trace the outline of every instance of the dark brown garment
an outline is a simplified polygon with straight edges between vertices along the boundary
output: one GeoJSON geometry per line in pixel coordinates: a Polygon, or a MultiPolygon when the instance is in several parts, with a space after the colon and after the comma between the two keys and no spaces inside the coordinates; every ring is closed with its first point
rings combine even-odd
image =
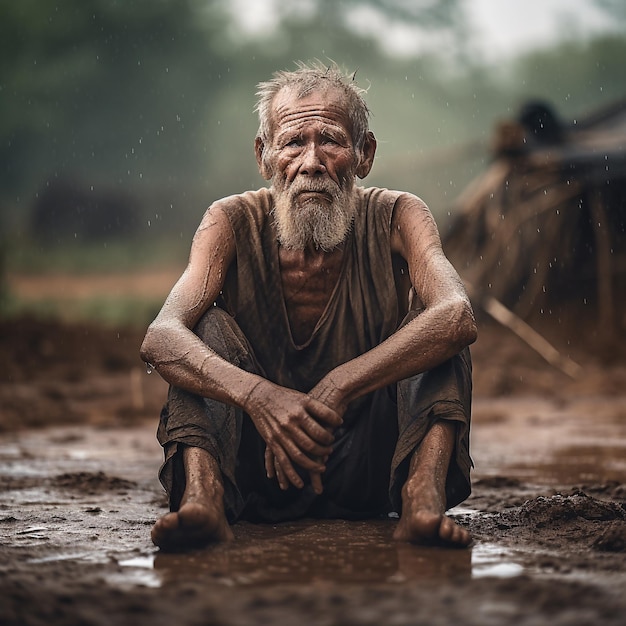
{"type": "MultiPolygon", "coordinates": [[[[341,517],[366,517],[400,510],[400,489],[406,478],[410,456],[436,418],[459,421],[456,450],[450,469],[447,490],[449,507],[459,503],[469,495],[469,432],[471,393],[471,364],[467,350],[438,368],[359,398],[349,406],[342,427],[335,432],[336,440],[323,477],[324,495],[316,496],[308,484],[304,489],[280,490],[275,480],[266,479],[263,461],[264,444],[248,418],[238,409],[172,387],[163,413],[158,437],[165,448],[166,460],[160,476],[171,497],[171,507],[177,508],[185,484],[178,450],[180,444],[204,447],[219,461],[225,480],[227,513],[231,521],[239,517],[271,521],[310,515],[341,517]]],[[[278,384],[307,393],[326,373],[378,345],[419,312],[410,311],[406,265],[401,259],[392,257],[390,242],[391,217],[399,192],[359,188],[359,204],[352,231],[347,239],[339,280],[311,337],[304,345],[296,345],[292,338],[282,290],[276,234],[271,214],[271,194],[264,189],[219,201],[233,227],[237,244],[236,261],[228,272],[219,306],[208,311],[195,332],[220,355],[248,371],[256,372],[278,384]]]]}
{"type": "Polygon", "coordinates": [[[307,392],[327,373],[335,367],[364,353],[380,343],[394,332],[408,311],[408,287],[403,302],[398,298],[395,285],[390,244],[390,226],[393,209],[399,193],[380,189],[358,189],[360,201],[352,232],[346,243],[340,275],[336,286],[311,338],[304,345],[296,345],[291,334],[283,295],[276,234],[271,215],[271,196],[267,188],[230,199],[221,205],[229,217],[237,242],[237,264],[227,276],[223,292],[225,306],[248,339],[269,379],[281,385],[307,392]]]}

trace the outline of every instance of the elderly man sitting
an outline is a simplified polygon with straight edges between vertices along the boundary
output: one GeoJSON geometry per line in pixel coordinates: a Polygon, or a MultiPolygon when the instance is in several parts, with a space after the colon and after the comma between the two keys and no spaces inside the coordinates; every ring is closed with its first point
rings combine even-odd
{"type": "Polygon", "coordinates": [[[376,148],[362,91],[335,66],[301,65],[294,72],[279,72],[258,88],[260,125],[254,147],[260,172],[271,186],[217,200],[207,210],[193,240],[188,265],[147,333],[140,353],[171,386],[157,434],[166,456],[159,476],[170,497],[170,510],[153,527],[152,540],[163,549],[175,550],[234,538],[230,525],[239,519],[273,522],[304,517],[358,519],[400,514],[393,538],[403,541],[469,545],[471,534],[444,513],[470,494],[469,434],[471,394],[471,364],[468,347],[477,337],[471,305],[456,272],[445,257],[433,217],[423,201],[409,193],[356,185],[372,169],[376,148]]]}

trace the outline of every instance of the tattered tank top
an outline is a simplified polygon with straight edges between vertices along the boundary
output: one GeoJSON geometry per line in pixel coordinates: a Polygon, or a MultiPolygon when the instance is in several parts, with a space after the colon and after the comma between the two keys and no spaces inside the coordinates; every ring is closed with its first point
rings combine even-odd
{"type": "Polygon", "coordinates": [[[388,338],[396,329],[408,311],[408,294],[397,289],[394,277],[394,265],[400,261],[392,258],[390,241],[391,217],[399,192],[378,188],[357,188],[359,201],[352,229],[347,240],[339,278],[332,294],[310,338],[303,344],[297,345],[292,336],[283,293],[276,230],[272,213],[272,195],[266,188],[226,198],[219,203],[230,221],[236,240],[236,259],[227,273],[220,304],[232,315],[248,339],[267,378],[280,385],[307,392],[330,370],[362,354],[388,338]]]}

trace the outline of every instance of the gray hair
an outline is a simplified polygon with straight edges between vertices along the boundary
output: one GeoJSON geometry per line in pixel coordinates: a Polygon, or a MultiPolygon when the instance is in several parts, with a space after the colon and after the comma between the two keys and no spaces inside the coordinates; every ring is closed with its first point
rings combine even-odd
{"type": "Polygon", "coordinates": [[[367,91],[357,86],[354,80],[356,73],[346,74],[333,62],[328,66],[319,61],[315,61],[311,63],[297,62],[297,69],[292,71],[279,71],[274,73],[271,80],[259,83],[257,94],[258,99],[255,108],[259,117],[259,127],[257,135],[266,145],[271,138],[271,111],[274,98],[283,88],[288,87],[295,90],[298,98],[302,98],[315,91],[325,91],[330,88],[335,88],[344,94],[346,101],[346,108],[352,127],[352,138],[355,150],[361,154],[369,128],[369,110],[362,95],[367,91]]]}

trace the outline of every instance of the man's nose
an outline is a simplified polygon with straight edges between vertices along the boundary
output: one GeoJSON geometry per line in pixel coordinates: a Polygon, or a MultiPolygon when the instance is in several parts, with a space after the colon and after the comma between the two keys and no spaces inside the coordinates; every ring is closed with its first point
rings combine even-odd
{"type": "Polygon", "coordinates": [[[312,176],[325,173],[326,172],[326,168],[319,156],[318,146],[310,142],[306,147],[302,156],[302,160],[300,168],[300,173],[305,175],[312,176]]]}

